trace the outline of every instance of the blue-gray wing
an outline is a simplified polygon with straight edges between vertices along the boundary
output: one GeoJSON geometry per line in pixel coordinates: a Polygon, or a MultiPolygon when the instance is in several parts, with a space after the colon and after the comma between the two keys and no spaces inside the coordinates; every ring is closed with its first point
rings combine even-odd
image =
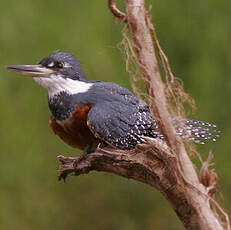
{"type": "Polygon", "coordinates": [[[147,106],[141,106],[138,104],[130,104],[124,103],[124,104],[120,101],[115,101],[111,102],[103,101],[105,102],[95,104],[91,109],[88,114],[88,123],[89,127],[96,137],[113,146],[120,149],[131,149],[135,148],[136,144],[145,142],[143,141],[142,136],[156,137],[155,133],[153,130],[157,128],[157,122],[153,118],[147,106]]]}

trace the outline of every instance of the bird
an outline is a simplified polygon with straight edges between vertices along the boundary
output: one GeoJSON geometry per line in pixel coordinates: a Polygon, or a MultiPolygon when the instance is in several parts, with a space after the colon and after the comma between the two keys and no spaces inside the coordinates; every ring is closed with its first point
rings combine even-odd
{"type": "MultiPolygon", "coordinates": [[[[94,152],[97,147],[101,147],[110,146],[117,149],[126,150],[131,150],[135,148],[137,144],[145,143],[145,137],[158,138],[164,140],[165,138],[161,131],[157,120],[146,103],[138,98],[129,90],[115,83],[95,80],[91,81],[87,80],[80,63],[74,56],[68,53],[59,51],[55,51],[44,58],[36,65],[8,65],[6,68],[21,75],[32,77],[40,85],[48,90],[48,103],[51,114],[49,122],[50,126],[54,133],[60,137],[67,144],[75,148],[83,150],[84,154],[94,152]]],[[[178,136],[188,140],[203,144],[206,141],[215,141],[219,134],[216,125],[206,122],[189,119],[174,119],[172,121],[178,136]]]]}

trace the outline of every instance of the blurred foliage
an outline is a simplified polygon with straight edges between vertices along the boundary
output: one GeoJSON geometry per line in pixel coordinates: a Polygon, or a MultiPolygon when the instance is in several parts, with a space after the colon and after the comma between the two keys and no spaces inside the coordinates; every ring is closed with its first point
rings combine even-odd
{"type": "MultiPolygon", "coordinates": [[[[150,230],[178,230],[183,228],[168,203],[156,190],[140,183],[104,173],[94,173],[76,178],[70,177],[65,184],[57,181],[57,171],[58,163],[55,155],[62,154],[73,156],[80,152],[69,147],[52,134],[48,124],[50,114],[47,105],[46,91],[34,83],[31,79],[23,78],[4,69],[5,64],[31,64],[36,63],[42,58],[55,50],[68,51],[78,57],[82,63],[83,69],[90,79],[96,79],[116,82],[130,89],[129,77],[125,70],[125,66],[121,54],[117,48],[118,42],[122,39],[121,32],[123,25],[119,23],[115,24],[112,16],[107,7],[107,1],[63,0],[38,1],[20,0],[2,0],[0,12],[0,127],[0,144],[1,148],[0,157],[0,229],[37,230],[44,229],[62,229],[137,230],[141,229],[150,230]]],[[[217,170],[220,178],[219,187],[224,196],[219,198],[221,203],[229,211],[231,207],[230,154],[231,124],[230,120],[231,60],[230,52],[231,48],[231,1],[225,0],[201,0],[190,1],[155,0],[147,2],[147,6],[152,3],[152,14],[160,41],[169,58],[175,74],[183,79],[186,91],[194,97],[198,106],[196,113],[187,115],[201,120],[217,123],[222,131],[221,137],[217,142],[198,147],[205,160],[210,149],[214,152],[217,170]]],[[[119,5],[123,6],[124,1],[120,0],[119,5]]]]}

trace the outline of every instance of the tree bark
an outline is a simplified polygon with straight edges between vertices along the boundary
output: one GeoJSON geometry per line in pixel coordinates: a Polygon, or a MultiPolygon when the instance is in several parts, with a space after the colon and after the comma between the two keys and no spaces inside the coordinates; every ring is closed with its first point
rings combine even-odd
{"type": "Polygon", "coordinates": [[[144,6],[145,0],[126,0],[126,14],[117,9],[114,0],[109,0],[109,7],[112,13],[126,23],[130,31],[132,36],[139,65],[147,87],[150,98],[150,105],[154,114],[158,121],[162,132],[166,138],[164,142],[157,139],[146,138],[147,144],[138,145],[135,150],[129,151],[124,151],[106,148],[107,149],[98,149],[93,153],[74,158],[70,158],[59,156],[60,163],[60,174],[59,179],[65,179],[68,174],[73,173],[75,175],[86,174],[93,170],[110,172],[124,177],[129,178],[151,185],[161,192],[168,201],[182,222],[186,229],[197,230],[219,230],[230,229],[229,220],[228,216],[223,211],[213,198],[217,177],[214,170],[209,170],[207,162],[206,167],[202,167],[199,178],[189,157],[182,140],[178,137],[172,124],[172,119],[168,109],[167,101],[165,93],[165,85],[162,80],[151,34],[152,25],[147,12],[144,6]]]}

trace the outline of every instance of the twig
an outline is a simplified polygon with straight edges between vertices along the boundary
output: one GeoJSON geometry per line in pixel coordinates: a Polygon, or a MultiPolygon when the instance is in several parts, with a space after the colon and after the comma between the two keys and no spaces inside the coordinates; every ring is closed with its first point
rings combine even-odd
{"type": "Polygon", "coordinates": [[[116,6],[116,0],[108,0],[108,4],[109,8],[113,14],[115,16],[121,20],[125,22],[127,21],[127,19],[126,14],[120,11],[116,6]]]}

